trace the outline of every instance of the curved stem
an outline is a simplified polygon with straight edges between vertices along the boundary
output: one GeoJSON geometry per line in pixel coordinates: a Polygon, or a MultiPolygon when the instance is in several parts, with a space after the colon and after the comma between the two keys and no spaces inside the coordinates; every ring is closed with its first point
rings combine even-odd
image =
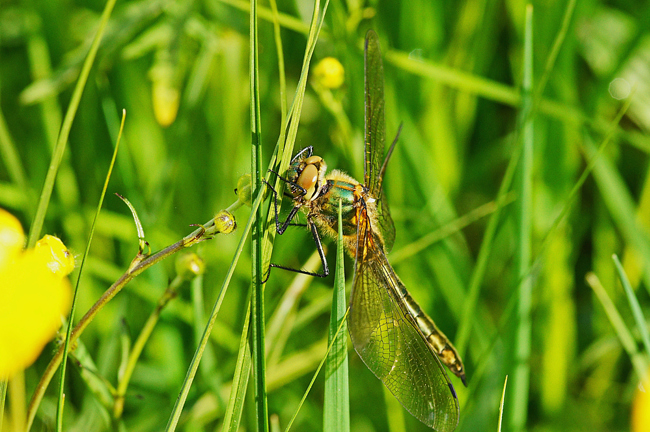
{"type": "MultiPolygon", "coordinates": [[[[211,238],[216,233],[213,220],[179,241],[150,256],[139,255],[134,259],[129,268],[122,276],[107,289],[101,297],[80,320],[72,332],[70,338],[71,347],[102,308],[134,278],[147,269],[157,263],[179,251],[192,246],[197,243],[211,238]]],[[[56,352],[47,367],[40,380],[30,401],[27,413],[27,432],[31,428],[38,407],[50,382],[63,358],[64,347],[62,344],[56,352]]]]}

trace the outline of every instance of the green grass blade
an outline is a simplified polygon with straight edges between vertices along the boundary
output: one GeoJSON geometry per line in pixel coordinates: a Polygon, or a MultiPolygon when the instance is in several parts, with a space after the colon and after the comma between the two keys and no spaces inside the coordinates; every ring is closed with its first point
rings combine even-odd
{"type": "MultiPolygon", "coordinates": [[[[264,243],[264,220],[262,208],[258,207],[255,212],[251,243],[251,261],[252,267],[251,278],[251,323],[250,340],[252,357],[254,386],[253,390],[256,410],[257,432],[268,432],[268,405],[266,389],[265,332],[264,285],[262,281],[264,277],[263,247],[264,243]]],[[[255,195],[262,196],[265,187],[261,180],[264,176],[262,164],[261,118],[259,83],[257,1],[253,0],[250,5],[250,85],[251,103],[250,107],[251,121],[251,179],[255,195]]]]}
{"type": "MultiPolygon", "coordinates": [[[[320,361],[308,386],[303,395],[293,416],[287,426],[285,432],[289,431],[307,397],[316,380],[320,371],[324,365],[331,350],[334,344],[334,340],[333,342],[328,344],[327,349],[324,356],[322,356],[320,361]]],[[[336,339],[341,333],[341,331],[349,312],[349,306],[345,313],[344,317],[339,326],[335,334],[336,339]]],[[[295,362],[291,361],[292,368],[295,368],[295,362]]],[[[318,350],[317,345],[314,350],[318,350]]],[[[309,366],[310,371],[312,366],[309,366]]]]}
{"type": "Polygon", "coordinates": [[[623,267],[617,255],[615,253],[612,257],[617,269],[619,277],[624,288],[633,313],[634,318],[647,354],[650,357],[650,336],[648,330],[648,326],[640,305],[623,267]]]}
{"type": "Polygon", "coordinates": [[[5,410],[5,404],[7,392],[7,380],[5,379],[0,379],[0,430],[2,430],[4,418],[5,418],[4,414],[5,410]]]}
{"type": "Polygon", "coordinates": [[[249,304],[240,341],[239,352],[237,360],[229,399],[222,427],[224,431],[234,432],[238,431],[244,404],[252,362],[248,341],[250,324],[250,302],[249,304]]]}
{"type": "Polygon", "coordinates": [[[566,37],[574,10],[575,10],[576,0],[569,0],[565,10],[561,27],[555,39],[550,53],[547,59],[544,70],[536,87],[534,100],[535,104],[532,111],[536,111],[539,100],[540,102],[550,76],[563,43],[566,37]]]}
{"type": "MultiPolygon", "coordinates": [[[[126,113],[124,110],[117,142],[116,143],[105,181],[90,230],[84,254],[80,265],[72,301],[71,310],[69,316],[64,345],[64,353],[68,353],[72,329],[74,325],[74,315],[78,298],[79,290],[79,286],[85,263],[89,253],[92,242],[96,224],[102,207],[112,172],[115,163],[124,126],[126,113]]],[[[67,356],[63,356],[61,367],[60,382],[59,381],[56,423],[56,431],[63,431],[64,388],[67,363],[67,356]]],[[[110,11],[111,7],[107,13],[105,9],[106,20],[110,15],[110,11]]],[[[95,42],[98,43],[101,38],[97,38],[95,42]]]]}
{"type": "Polygon", "coordinates": [[[522,107],[519,117],[522,142],[522,149],[521,160],[516,186],[518,200],[515,206],[516,244],[515,261],[516,271],[520,280],[518,287],[519,299],[515,340],[515,353],[514,358],[515,364],[513,392],[513,409],[511,413],[512,427],[514,431],[524,430],[527,420],[530,380],[530,362],[532,327],[532,280],[526,277],[529,270],[531,259],[533,150],[534,135],[533,120],[530,116],[533,100],[533,51],[532,30],[533,8],[529,3],[526,8],[526,17],[523,62],[522,107]]]}
{"type": "Polygon", "coordinates": [[[12,138],[6,123],[4,115],[0,109],[0,153],[10,179],[20,190],[24,191],[29,195],[25,207],[30,215],[33,210],[33,206],[32,197],[33,191],[30,189],[26,179],[26,175],[15,144],[12,138]]]}
{"type": "Polygon", "coordinates": [[[116,0],[108,0],[105,7],[94,39],[82,68],[80,75],[72,95],[71,101],[63,121],[57,142],[44,184],[34,218],[31,224],[27,247],[33,247],[40,235],[58,170],[65,150],[69,135],[81,98],[87,80],[92,66],[94,62],[98,49],[116,0]]]}
{"type": "Polygon", "coordinates": [[[647,380],[648,362],[641,354],[638,350],[636,342],[631,332],[627,327],[623,319],[598,278],[594,273],[589,273],[586,277],[587,282],[596,294],[606,313],[608,318],[618,337],[621,344],[629,356],[631,360],[636,373],[640,381],[644,382],[647,380]]]}
{"type": "Polygon", "coordinates": [[[339,200],[337,256],[336,260],[335,281],[328,336],[328,343],[333,346],[327,357],[325,369],[325,386],[323,416],[323,431],[345,432],[350,430],[350,418],[347,343],[347,326],[345,319],[347,305],[345,287],[344,251],[341,202],[339,200]]]}
{"type": "Polygon", "coordinates": [[[506,375],[503,388],[502,395],[499,407],[499,412],[498,427],[496,431],[501,432],[502,428],[503,412],[505,399],[506,391],[507,386],[508,376],[506,375]]]}
{"type": "Polygon", "coordinates": [[[620,231],[623,238],[638,251],[643,270],[643,278],[646,288],[650,293],[650,238],[645,230],[641,228],[635,218],[635,206],[634,201],[622,177],[610,160],[604,157],[595,158],[599,151],[591,141],[589,137],[585,135],[584,147],[587,155],[590,159],[594,159],[595,163],[593,171],[595,180],[605,204],[615,224],[620,231]]]}

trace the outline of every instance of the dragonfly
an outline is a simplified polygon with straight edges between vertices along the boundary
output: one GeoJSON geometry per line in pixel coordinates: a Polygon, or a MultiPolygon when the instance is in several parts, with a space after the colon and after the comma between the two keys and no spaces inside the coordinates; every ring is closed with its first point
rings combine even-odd
{"type": "Polygon", "coordinates": [[[378,36],[372,29],[366,34],[364,54],[365,78],[365,137],[364,184],[336,169],[327,174],[327,165],[321,157],[314,154],[311,146],[304,149],[293,158],[283,180],[287,183],[293,206],[285,221],[281,224],[278,214],[277,192],[273,189],[275,200],[276,232],[282,235],[300,210],[304,212],[323,265],[323,273],[306,272],[275,264],[270,266],[325,278],[330,273],[322,247],[320,233],[331,238],[338,238],[338,210],[341,202],[343,239],[346,251],[355,261],[354,278],[350,297],[348,323],[349,331],[355,350],[366,365],[385,385],[408,412],[428,426],[439,432],[449,432],[455,429],[459,420],[459,405],[456,393],[443,364],[466,384],[464,368],[461,358],[452,344],[411,296],[391,266],[386,256],[394,244],[395,228],[382,189],[382,184],[387,164],[397,141],[397,136],[384,157],[385,134],[383,66],[378,36]]]}

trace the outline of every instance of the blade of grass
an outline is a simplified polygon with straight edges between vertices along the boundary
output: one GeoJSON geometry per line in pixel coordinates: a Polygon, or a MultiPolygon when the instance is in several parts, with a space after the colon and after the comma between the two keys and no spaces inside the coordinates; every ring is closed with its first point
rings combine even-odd
{"type": "MultiPolygon", "coordinates": [[[[256,410],[257,432],[268,432],[268,407],[266,389],[265,334],[264,285],[263,249],[264,239],[264,223],[262,207],[258,207],[254,213],[254,222],[251,240],[251,288],[252,292],[250,309],[251,319],[250,341],[252,357],[254,386],[253,390],[256,410]]],[[[250,107],[251,123],[251,178],[254,195],[263,196],[264,185],[261,180],[263,178],[260,106],[257,10],[257,0],[252,0],[250,4],[250,85],[251,103],[250,107]]]]}
{"type": "MultiPolygon", "coordinates": [[[[266,335],[267,349],[267,366],[276,365],[279,361],[285,346],[295,326],[297,315],[298,305],[305,291],[307,290],[314,278],[308,275],[296,273],[293,281],[285,291],[274,312],[268,322],[266,335]]],[[[316,273],[321,265],[321,261],[318,251],[314,251],[302,268],[307,271],[316,273]]]]}
{"type": "Polygon", "coordinates": [[[339,199],[337,253],[335,275],[335,281],[328,336],[328,343],[332,345],[332,349],[327,357],[325,371],[325,384],[323,418],[323,431],[345,432],[350,430],[349,394],[348,364],[346,331],[347,327],[345,320],[346,310],[344,252],[342,217],[342,205],[339,199]],[[337,330],[340,326],[341,330],[337,334],[337,330]]]}
{"type": "Polygon", "coordinates": [[[237,360],[229,399],[224,418],[222,427],[224,431],[235,432],[239,430],[239,423],[241,419],[250,372],[252,363],[251,354],[248,343],[250,320],[250,301],[249,303],[240,341],[239,353],[237,360]]]}
{"type": "Polygon", "coordinates": [[[547,59],[544,70],[535,89],[534,104],[532,111],[536,111],[541,100],[547,83],[554,66],[561,47],[566,37],[573,13],[575,9],[576,0],[569,0],[565,10],[561,27],[555,39],[550,53],[547,59]]]}
{"type": "Polygon", "coordinates": [[[3,430],[3,425],[5,409],[5,404],[7,392],[7,382],[5,379],[1,379],[0,382],[0,430],[3,430]]]}
{"type": "Polygon", "coordinates": [[[25,205],[25,209],[29,215],[32,215],[33,209],[33,190],[29,188],[26,178],[24,169],[15,144],[8,129],[4,116],[0,109],[0,153],[10,179],[18,188],[28,195],[25,205]]]}
{"type": "MultiPolygon", "coordinates": [[[[92,243],[95,228],[103,203],[116,159],[125,123],[126,111],[123,111],[122,120],[117,140],[101,194],[90,230],[88,239],[86,245],[86,249],[82,258],[74,291],[71,309],[69,316],[64,345],[64,352],[68,353],[71,334],[74,323],[74,314],[78,297],[80,280],[83,273],[84,266],[92,243]]],[[[64,395],[64,389],[67,360],[67,355],[62,358],[57,408],[56,425],[56,431],[62,431],[64,395]]],[[[110,9],[108,14],[107,18],[110,14],[110,9]]]]}
{"type": "MultiPolygon", "coordinates": [[[[399,250],[391,252],[391,262],[393,265],[408,258],[414,256],[433,244],[458,232],[467,226],[484,217],[499,210],[498,205],[496,201],[492,201],[478,207],[464,215],[429,233],[399,250]]],[[[503,203],[504,206],[514,201],[514,194],[507,194],[503,203]]]]}
{"type": "MultiPolygon", "coordinates": [[[[264,319],[263,302],[263,285],[259,282],[264,275],[263,269],[268,268],[271,254],[274,235],[273,213],[270,202],[267,212],[266,223],[263,223],[262,212],[258,213],[258,223],[256,227],[259,236],[253,235],[253,294],[252,302],[259,302],[258,306],[253,305],[252,311],[253,317],[250,324],[254,327],[251,332],[253,365],[253,374],[256,385],[255,390],[255,399],[258,406],[257,410],[259,430],[268,430],[268,422],[265,391],[264,319]]],[[[270,163],[270,168],[275,166],[277,153],[281,152],[281,162],[277,172],[284,172],[288,166],[297,133],[309,68],[310,61],[322,26],[329,1],[327,1],[321,13],[320,0],[315,0],[314,8],[300,80],[290,112],[288,133],[285,140],[282,132],[273,157],[270,163]]],[[[257,6],[251,5],[251,93],[253,97],[251,103],[251,126],[259,121],[259,95],[255,96],[255,92],[258,87],[256,76],[258,74],[257,61],[256,20],[257,6]]],[[[254,184],[261,184],[260,180],[262,176],[261,165],[261,151],[257,153],[253,150],[252,164],[252,171],[258,175],[253,175],[252,180],[254,184]]],[[[253,149],[258,146],[261,150],[261,143],[254,135],[259,132],[259,125],[253,131],[253,149]]],[[[283,185],[277,179],[276,187],[281,198],[283,185]]]]}
{"type": "Polygon", "coordinates": [[[609,320],[617,335],[621,344],[629,356],[639,380],[645,382],[647,378],[648,363],[638,350],[636,342],[631,332],[625,324],[623,319],[605,290],[597,276],[593,273],[588,273],[586,277],[587,282],[597,296],[605,311],[609,320]]]}
{"type": "Polygon", "coordinates": [[[599,151],[591,141],[590,137],[585,134],[584,149],[587,156],[595,161],[594,170],[594,177],[602,198],[615,224],[620,231],[623,238],[638,251],[643,267],[643,278],[646,288],[650,293],[650,238],[645,230],[641,228],[635,218],[635,206],[634,201],[623,179],[610,160],[604,157],[595,158],[599,151]]]}
{"type": "MultiPolygon", "coordinates": [[[[298,33],[308,34],[310,30],[309,26],[305,25],[303,21],[293,16],[282,13],[279,13],[277,20],[284,28],[292,30],[298,33]]],[[[249,2],[241,0],[220,0],[222,3],[227,4],[240,10],[246,12],[250,12],[250,7],[249,2]]],[[[258,11],[259,18],[269,21],[274,21],[274,12],[264,7],[260,7],[258,11]]]]}
{"type": "Polygon", "coordinates": [[[615,253],[612,257],[619,275],[619,277],[624,288],[633,313],[634,318],[647,354],[650,357],[650,335],[649,335],[647,323],[641,308],[623,267],[617,255],[615,253]]]}
{"type": "Polygon", "coordinates": [[[97,32],[94,39],[82,68],[80,75],[71,98],[70,104],[64,118],[56,145],[43,187],[35,215],[32,222],[28,239],[27,247],[30,248],[34,246],[41,233],[43,223],[49,203],[57,172],[65,150],[71,127],[75,117],[84,88],[94,61],[103,35],[116,0],[108,0],[105,7],[100,20],[97,32]]]}
{"type": "MultiPolygon", "coordinates": [[[[270,5],[272,10],[273,16],[274,35],[276,47],[278,55],[278,71],[280,86],[280,101],[281,113],[280,124],[285,125],[287,115],[286,86],[285,66],[280,27],[279,17],[276,0],[270,0],[270,5]]],[[[282,127],[279,142],[284,142],[284,134],[286,129],[282,127]]]]}
{"type": "Polygon", "coordinates": [[[508,377],[507,375],[506,375],[503,388],[502,395],[499,407],[499,412],[498,427],[497,432],[501,432],[502,428],[503,412],[505,398],[507,385],[508,377]]]}
{"type": "MultiPolygon", "coordinates": [[[[324,356],[322,358],[308,386],[303,395],[293,416],[287,426],[285,432],[289,431],[307,397],[317,377],[325,363],[334,343],[333,340],[328,346],[324,356]]],[[[342,320],[334,336],[335,340],[341,333],[341,329],[346,321],[349,311],[349,307],[348,307],[342,320]]],[[[295,361],[290,363],[295,364],[295,361]]]]}
{"type": "MultiPolygon", "coordinates": [[[[408,53],[390,49],[385,55],[386,61],[407,72],[429,79],[439,81],[452,88],[481,96],[488,100],[515,107],[521,107],[523,102],[522,95],[513,87],[479,76],[424,60],[414,59],[408,53]]],[[[602,133],[606,132],[608,128],[607,120],[599,118],[591,118],[577,108],[551,100],[541,98],[538,104],[538,111],[543,114],[566,123],[570,123],[578,125],[587,125],[597,132],[602,133]]],[[[616,131],[616,135],[635,147],[646,153],[650,152],[650,143],[646,135],[632,131],[626,131],[619,127],[616,131]]]]}
{"type": "Polygon", "coordinates": [[[515,220],[516,240],[515,264],[520,281],[517,288],[519,300],[516,326],[515,347],[514,393],[511,423],[514,431],[524,430],[527,420],[530,379],[530,364],[532,321],[532,279],[524,277],[528,272],[531,261],[533,152],[534,132],[533,118],[529,116],[533,101],[533,49],[532,32],[533,6],[529,3],[526,8],[523,66],[522,99],[522,107],[519,115],[522,144],[522,152],[518,178],[516,184],[518,201],[515,205],[516,216],[515,220]]]}
{"type": "MultiPolygon", "coordinates": [[[[276,147],[276,153],[281,154],[279,165],[274,155],[269,165],[269,169],[275,169],[276,172],[281,173],[285,172],[289,165],[293,153],[293,149],[297,134],[304,99],[311,59],[323,24],[326,12],[329,4],[329,0],[326,1],[321,14],[320,0],[315,0],[314,5],[314,9],[308,35],[305,53],[302,66],[301,73],[295,95],[289,111],[289,117],[285,128],[288,129],[285,140],[283,131],[276,147]]],[[[273,230],[267,233],[269,241],[265,245],[264,256],[269,258],[264,264],[270,263],[270,254],[275,233],[273,230]]],[[[278,194],[278,207],[281,208],[284,186],[284,182],[277,178],[274,187],[278,194]]],[[[267,226],[272,224],[274,214],[271,210],[271,203],[269,203],[269,210],[267,214],[267,226]]]]}

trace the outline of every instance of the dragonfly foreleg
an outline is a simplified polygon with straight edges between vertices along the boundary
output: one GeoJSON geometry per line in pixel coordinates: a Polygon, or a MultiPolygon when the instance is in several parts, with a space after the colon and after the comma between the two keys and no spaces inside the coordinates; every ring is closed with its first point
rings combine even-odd
{"type": "MultiPolygon", "coordinates": [[[[292,186],[298,189],[300,193],[296,196],[300,197],[303,196],[307,194],[307,190],[301,186],[294,182],[290,181],[290,180],[285,178],[280,175],[275,171],[271,169],[269,169],[269,171],[275,174],[279,179],[292,186]]],[[[276,193],[277,197],[277,193],[273,187],[267,182],[267,184],[272,191],[276,193]]],[[[292,199],[294,199],[294,195],[289,195],[288,197],[292,199]]],[[[285,193],[286,195],[286,190],[285,193]]]]}
{"type": "MultiPolygon", "coordinates": [[[[323,273],[310,272],[305,270],[300,269],[296,269],[271,263],[269,267],[279,268],[285,270],[307,275],[312,276],[319,277],[323,278],[329,276],[329,268],[321,240],[316,227],[309,218],[308,221],[308,225],[312,233],[313,239],[320,257],[323,268],[323,273]]],[[[268,280],[268,274],[266,278],[268,280]]],[[[270,274],[270,268],[269,271],[270,274]]]]}
{"type": "Polygon", "coordinates": [[[302,158],[303,153],[307,153],[307,154],[306,158],[311,157],[313,154],[313,146],[307,146],[298,153],[292,158],[292,163],[302,158]]]}
{"type": "Polygon", "coordinates": [[[273,196],[276,228],[276,232],[281,235],[285,232],[288,226],[305,226],[302,224],[292,224],[291,222],[296,215],[300,208],[298,205],[294,206],[290,212],[286,220],[281,224],[279,219],[278,198],[278,194],[276,190],[267,182],[263,180],[267,185],[273,196]]]}

